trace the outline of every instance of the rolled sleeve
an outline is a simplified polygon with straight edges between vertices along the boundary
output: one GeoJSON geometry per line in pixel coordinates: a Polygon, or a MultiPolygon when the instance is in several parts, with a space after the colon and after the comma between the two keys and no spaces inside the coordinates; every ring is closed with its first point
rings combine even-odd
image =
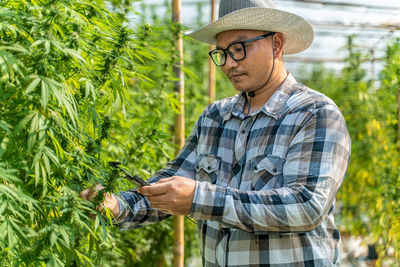
{"type": "Polygon", "coordinates": [[[114,194],[118,202],[119,208],[119,214],[113,219],[113,223],[117,225],[118,224],[122,222],[122,218],[124,213],[126,213],[126,205],[121,199],[118,195],[114,194]]]}

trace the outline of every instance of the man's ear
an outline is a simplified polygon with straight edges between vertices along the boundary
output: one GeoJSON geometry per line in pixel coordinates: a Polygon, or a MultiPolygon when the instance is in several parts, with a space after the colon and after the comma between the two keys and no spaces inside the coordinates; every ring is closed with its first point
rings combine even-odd
{"type": "Polygon", "coordinates": [[[282,33],[275,33],[273,37],[273,50],[274,48],[275,57],[281,57],[283,53],[284,37],[282,33]]]}

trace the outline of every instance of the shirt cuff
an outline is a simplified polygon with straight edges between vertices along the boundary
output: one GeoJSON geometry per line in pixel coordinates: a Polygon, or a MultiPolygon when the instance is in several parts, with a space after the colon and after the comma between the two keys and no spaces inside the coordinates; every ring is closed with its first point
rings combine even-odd
{"type": "Polygon", "coordinates": [[[127,208],[125,203],[124,202],[121,198],[121,197],[114,194],[115,197],[117,198],[119,206],[119,214],[113,219],[113,223],[116,224],[121,223],[123,220],[125,216],[123,216],[126,212],[127,208]]]}
{"type": "Polygon", "coordinates": [[[212,184],[208,182],[201,182],[197,181],[192,205],[190,212],[190,217],[201,220],[211,220],[220,221],[222,217],[224,209],[226,192],[226,188],[212,184]]]}

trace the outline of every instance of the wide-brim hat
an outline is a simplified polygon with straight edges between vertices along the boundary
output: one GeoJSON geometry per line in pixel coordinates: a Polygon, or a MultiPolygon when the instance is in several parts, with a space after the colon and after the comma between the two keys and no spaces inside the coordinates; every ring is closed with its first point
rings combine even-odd
{"type": "Polygon", "coordinates": [[[253,30],[257,30],[282,33],[284,37],[284,41],[283,54],[294,54],[302,51],[308,48],[312,43],[314,36],[314,32],[311,24],[299,16],[288,12],[277,9],[271,0],[221,0],[219,8],[219,19],[212,23],[189,34],[193,38],[209,44],[216,44],[216,37],[219,33],[230,30],[237,30],[242,29],[253,30]]]}

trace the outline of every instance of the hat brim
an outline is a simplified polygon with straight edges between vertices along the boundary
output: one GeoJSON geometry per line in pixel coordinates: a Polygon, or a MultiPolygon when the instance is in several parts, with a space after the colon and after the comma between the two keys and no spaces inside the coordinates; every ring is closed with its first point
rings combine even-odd
{"type": "Polygon", "coordinates": [[[219,33],[230,30],[239,30],[241,29],[266,31],[282,33],[285,39],[284,43],[283,52],[285,54],[294,54],[305,50],[313,43],[314,33],[312,25],[302,18],[294,14],[284,11],[268,8],[256,8],[246,8],[235,11],[200,29],[189,34],[189,36],[197,40],[210,44],[216,44],[216,37],[219,33]]]}

